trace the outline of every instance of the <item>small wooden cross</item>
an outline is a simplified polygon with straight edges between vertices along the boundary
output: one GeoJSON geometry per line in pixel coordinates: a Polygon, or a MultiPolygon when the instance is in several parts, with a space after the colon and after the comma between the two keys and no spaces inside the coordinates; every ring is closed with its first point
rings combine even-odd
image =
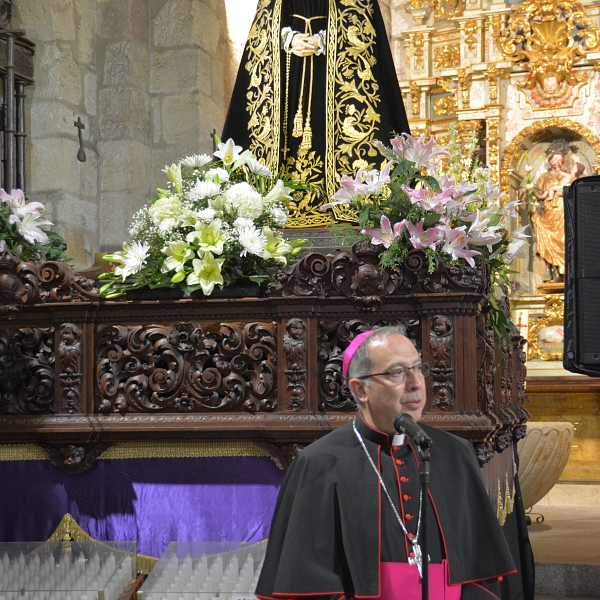
{"type": "Polygon", "coordinates": [[[81,162],[86,162],[86,155],[83,146],[82,134],[82,130],[86,128],[79,116],[78,119],[74,124],[78,129],[79,147],[80,145],[77,155],[77,159],[81,162]]]}

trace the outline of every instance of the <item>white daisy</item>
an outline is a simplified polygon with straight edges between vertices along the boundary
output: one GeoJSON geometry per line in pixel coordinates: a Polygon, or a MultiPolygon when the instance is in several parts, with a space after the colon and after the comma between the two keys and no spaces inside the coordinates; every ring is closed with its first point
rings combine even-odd
{"type": "Polygon", "coordinates": [[[209,181],[214,181],[217,177],[219,182],[223,183],[229,181],[229,175],[228,171],[224,169],[219,167],[208,169],[205,174],[205,179],[209,181]]]}
{"type": "Polygon", "coordinates": [[[200,168],[204,166],[212,161],[212,157],[205,154],[201,154],[199,155],[192,155],[187,157],[181,161],[181,164],[189,169],[200,168]]]}
{"type": "Polygon", "coordinates": [[[246,159],[246,164],[251,172],[255,175],[266,177],[271,177],[272,173],[268,167],[257,160],[248,156],[246,159]]]}

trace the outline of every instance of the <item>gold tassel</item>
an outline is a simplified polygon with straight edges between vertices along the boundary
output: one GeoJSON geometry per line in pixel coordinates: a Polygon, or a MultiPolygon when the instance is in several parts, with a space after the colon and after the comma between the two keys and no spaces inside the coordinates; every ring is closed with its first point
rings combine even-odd
{"type": "Polygon", "coordinates": [[[304,153],[308,152],[312,147],[312,130],[309,118],[307,120],[304,128],[302,140],[299,150],[304,153]]]}
{"type": "Polygon", "coordinates": [[[303,125],[302,108],[301,104],[300,104],[296,113],[294,120],[292,136],[297,138],[303,136],[303,125]]]}

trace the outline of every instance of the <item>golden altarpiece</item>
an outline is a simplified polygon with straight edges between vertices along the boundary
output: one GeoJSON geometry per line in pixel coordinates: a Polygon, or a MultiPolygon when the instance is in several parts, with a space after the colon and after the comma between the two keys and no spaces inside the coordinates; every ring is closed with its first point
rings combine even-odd
{"type": "Polygon", "coordinates": [[[524,201],[514,227],[529,225],[534,235],[529,255],[518,260],[516,279],[520,287],[512,299],[513,319],[528,342],[527,404],[533,421],[572,421],[576,429],[570,459],[562,476],[564,480],[600,480],[600,388],[595,380],[570,374],[562,369],[562,342],[564,251],[562,188],[576,177],[597,174],[600,168],[600,4],[591,1],[557,0],[546,2],[530,0],[518,4],[483,0],[409,0],[402,8],[412,15],[415,24],[394,35],[396,57],[405,55],[404,64],[399,65],[401,85],[413,134],[434,134],[443,144],[449,124],[454,123],[465,142],[474,131],[484,150],[484,159],[496,180],[511,200],[520,198],[524,201]]]}

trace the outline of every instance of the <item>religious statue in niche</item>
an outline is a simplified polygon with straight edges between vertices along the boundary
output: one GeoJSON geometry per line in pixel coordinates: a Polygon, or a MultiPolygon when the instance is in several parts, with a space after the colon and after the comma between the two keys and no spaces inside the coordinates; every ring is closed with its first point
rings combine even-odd
{"type": "Polygon", "coordinates": [[[318,209],[337,191],[340,175],[353,173],[360,167],[371,168],[380,167],[381,158],[374,146],[376,139],[388,143],[392,133],[408,132],[409,128],[381,12],[377,0],[260,0],[244,51],[223,131],[223,139],[232,138],[244,148],[248,148],[275,172],[285,172],[289,178],[309,184],[310,189],[296,191],[287,227],[310,227],[330,224],[335,219],[354,221],[356,217],[346,206],[335,206],[332,213],[318,209]]]}
{"type": "Polygon", "coordinates": [[[563,187],[569,185],[576,179],[584,175],[585,171],[585,165],[578,161],[575,154],[577,147],[571,145],[564,139],[555,139],[548,147],[546,152],[548,159],[546,166],[546,171],[538,175],[534,181],[533,192],[534,200],[530,205],[532,212],[531,219],[535,236],[536,246],[536,253],[546,262],[550,269],[551,280],[563,281],[565,270],[565,244],[563,187]]]}

